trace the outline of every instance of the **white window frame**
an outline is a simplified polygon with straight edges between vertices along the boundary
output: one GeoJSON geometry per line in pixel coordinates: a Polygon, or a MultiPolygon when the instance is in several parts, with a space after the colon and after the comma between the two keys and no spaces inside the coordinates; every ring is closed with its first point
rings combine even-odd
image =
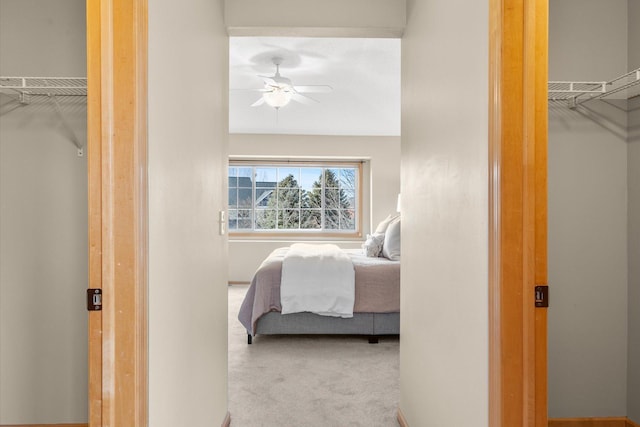
{"type": "MultiPolygon", "coordinates": [[[[305,237],[312,238],[316,237],[327,238],[362,238],[363,220],[363,189],[364,185],[363,178],[363,160],[315,160],[311,161],[303,160],[292,160],[230,159],[228,165],[229,169],[235,167],[239,168],[246,167],[258,168],[263,167],[293,167],[330,169],[339,168],[356,168],[355,207],[355,229],[351,230],[321,229],[229,229],[230,237],[270,238],[275,237],[305,237]]],[[[256,180],[252,178],[252,191],[251,222],[255,228],[255,215],[257,210],[255,197],[256,193],[256,180]]],[[[322,216],[322,224],[324,224],[325,207],[321,208],[322,216]]],[[[227,209],[232,210],[227,200],[227,209]]],[[[324,182],[322,190],[324,200],[324,182]]],[[[232,215],[228,215],[229,221],[232,215]]]]}

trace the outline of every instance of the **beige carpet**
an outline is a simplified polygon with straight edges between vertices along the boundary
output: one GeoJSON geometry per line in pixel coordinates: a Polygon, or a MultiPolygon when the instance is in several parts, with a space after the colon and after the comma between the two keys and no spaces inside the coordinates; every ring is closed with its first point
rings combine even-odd
{"type": "Polygon", "coordinates": [[[396,415],[399,397],[399,341],[397,337],[381,338],[379,344],[368,344],[366,337],[318,336],[256,336],[252,345],[247,345],[246,332],[237,319],[238,308],[249,286],[229,286],[229,407],[232,427],[342,427],[353,426],[376,427],[397,427],[396,415]]]}

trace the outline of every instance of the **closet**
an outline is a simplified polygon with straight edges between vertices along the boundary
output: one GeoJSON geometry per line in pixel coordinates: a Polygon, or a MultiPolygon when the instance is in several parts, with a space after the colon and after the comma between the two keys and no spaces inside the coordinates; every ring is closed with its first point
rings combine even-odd
{"type": "Polygon", "coordinates": [[[78,424],[87,422],[87,321],[86,292],[88,276],[87,257],[87,188],[86,133],[86,78],[63,78],[59,76],[86,76],[85,5],[84,0],[58,0],[51,2],[32,0],[1,0],[0,5],[0,135],[0,425],[78,424]]]}
{"type": "Polygon", "coordinates": [[[549,315],[549,419],[618,417],[640,422],[640,72],[640,0],[550,0],[549,61],[549,281],[551,292],[549,315]]]}

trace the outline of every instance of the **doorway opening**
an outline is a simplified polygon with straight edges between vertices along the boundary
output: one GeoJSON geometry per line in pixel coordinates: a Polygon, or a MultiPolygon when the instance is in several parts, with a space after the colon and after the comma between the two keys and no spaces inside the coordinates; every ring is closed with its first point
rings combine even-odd
{"type": "Polygon", "coordinates": [[[229,199],[228,214],[229,246],[229,404],[232,418],[240,423],[261,413],[276,425],[283,411],[264,404],[268,396],[297,421],[310,423],[323,419],[345,424],[352,416],[361,422],[369,417],[394,423],[399,399],[399,342],[397,337],[381,338],[379,344],[369,347],[366,338],[350,336],[278,336],[258,335],[251,347],[247,347],[247,333],[238,320],[239,295],[245,293],[257,269],[272,251],[298,243],[330,243],[353,253],[361,253],[366,234],[372,234],[380,222],[398,210],[397,200],[400,190],[400,39],[277,37],[230,37],[229,71],[229,199]],[[334,221],[329,210],[313,224],[304,216],[315,208],[305,205],[305,196],[318,192],[323,174],[336,170],[336,177],[345,173],[347,163],[356,164],[361,171],[353,187],[339,189],[342,209],[334,221]],[[284,187],[277,182],[281,178],[295,183],[295,191],[287,183],[286,194],[295,194],[293,205],[282,208],[282,213],[288,213],[287,220],[268,221],[271,210],[278,216],[278,194],[285,194],[284,187]],[[263,95],[281,80],[295,87],[296,92],[280,107],[263,95]],[[315,391],[292,408],[286,395],[304,393],[312,384],[315,391]],[[246,393],[249,384],[260,390],[261,397],[246,393]],[[270,366],[258,374],[250,368],[257,364],[270,366]],[[366,395],[369,404],[362,403],[366,395]]]}

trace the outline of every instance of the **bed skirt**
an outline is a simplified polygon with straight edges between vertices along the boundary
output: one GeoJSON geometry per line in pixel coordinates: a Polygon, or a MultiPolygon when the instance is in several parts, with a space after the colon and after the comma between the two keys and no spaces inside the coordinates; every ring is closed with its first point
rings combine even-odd
{"type": "Polygon", "coordinates": [[[343,318],[324,316],[306,312],[302,313],[295,313],[283,315],[278,312],[271,312],[262,316],[257,322],[256,335],[265,334],[322,334],[333,335],[337,334],[374,336],[381,335],[396,335],[400,333],[400,313],[396,312],[390,313],[354,313],[353,318],[343,318]]]}

